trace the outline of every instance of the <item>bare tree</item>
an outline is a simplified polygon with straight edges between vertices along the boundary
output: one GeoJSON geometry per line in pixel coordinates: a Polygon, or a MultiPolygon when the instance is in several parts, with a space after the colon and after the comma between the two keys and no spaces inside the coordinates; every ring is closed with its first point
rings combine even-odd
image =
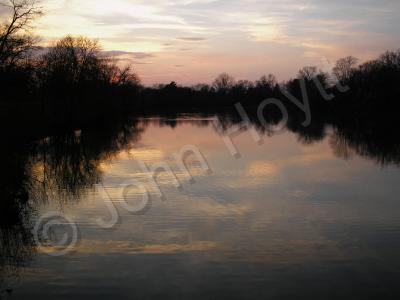
{"type": "Polygon", "coordinates": [[[358,59],[352,56],[350,56],[343,58],[339,59],[336,63],[336,65],[333,70],[333,73],[337,79],[338,80],[342,82],[344,82],[348,80],[354,70],[354,68],[357,64],[358,63],[358,59]]]}
{"type": "Polygon", "coordinates": [[[121,69],[117,67],[117,73],[115,78],[114,83],[119,86],[129,86],[127,85],[134,86],[139,86],[140,84],[140,80],[137,74],[133,72],[133,70],[132,66],[128,65],[121,69]]]}
{"type": "Polygon", "coordinates": [[[213,86],[216,90],[221,92],[225,92],[234,86],[235,82],[235,80],[233,77],[226,73],[222,73],[216,78],[213,84],[213,86]]]}
{"type": "Polygon", "coordinates": [[[42,10],[39,4],[39,0],[0,0],[0,6],[6,9],[11,14],[4,24],[0,25],[0,65],[14,64],[19,60],[25,58],[27,53],[31,50],[36,40],[32,36],[30,31],[32,28],[32,22],[38,17],[42,15],[42,10]]]}
{"type": "Polygon", "coordinates": [[[60,40],[53,45],[48,52],[41,57],[41,77],[43,81],[48,83],[53,89],[54,86],[71,87],[81,87],[87,85],[98,84],[118,86],[140,86],[140,79],[133,71],[131,65],[124,68],[119,68],[114,60],[101,54],[101,46],[97,41],[84,37],[79,37],[67,36],[60,40]]]}
{"type": "MultiPolygon", "coordinates": [[[[322,89],[327,88],[329,84],[328,82],[329,74],[326,73],[319,69],[315,66],[305,66],[298,71],[297,79],[301,80],[305,80],[306,83],[312,83],[319,89],[320,93],[322,89]]],[[[326,97],[328,97],[327,94],[326,97]]]]}
{"type": "Polygon", "coordinates": [[[318,75],[318,68],[314,66],[306,66],[304,67],[298,71],[298,78],[301,79],[305,79],[310,81],[318,75]]]}
{"type": "Polygon", "coordinates": [[[48,52],[43,55],[42,59],[43,69],[46,77],[55,79],[55,77],[71,84],[78,84],[85,81],[97,80],[100,75],[100,71],[102,64],[102,60],[99,55],[101,49],[96,40],[92,40],[84,37],[78,37],[66,36],[66,37],[58,41],[48,52]]]}
{"type": "Polygon", "coordinates": [[[400,49],[396,51],[388,51],[383,54],[379,57],[379,61],[388,66],[393,66],[400,67],[400,49]]]}
{"type": "Polygon", "coordinates": [[[271,74],[270,74],[267,76],[263,75],[257,82],[256,80],[256,86],[259,88],[267,88],[272,90],[276,86],[277,82],[275,75],[271,74]]]}

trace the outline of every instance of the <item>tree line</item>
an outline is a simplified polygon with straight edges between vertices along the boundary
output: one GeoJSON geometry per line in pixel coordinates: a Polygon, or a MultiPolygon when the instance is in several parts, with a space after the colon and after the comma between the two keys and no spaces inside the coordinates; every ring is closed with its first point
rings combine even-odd
{"type": "Polygon", "coordinates": [[[337,114],[372,114],[391,112],[399,107],[396,98],[399,94],[400,64],[400,50],[386,52],[377,59],[361,64],[352,56],[339,59],[331,73],[324,72],[313,66],[307,66],[298,71],[296,77],[285,82],[278,83],[274,75],[263,76],[255,82],[244,80],[237,81],[227,73],[220,74],[212,84],[199,84],[191,87],[179,86],[176,82],[150,87],[142,86],[139,78],[129,66],[121,68],[116,60],[105,55],[97,41],[84,37],[67,36],[46,48],[37,46],[38,39],[32,33],[33,22],[43,14],[38,0],[0,0],[0,6],[10,15],[0,28],[0,71],[1,93],[0,103],[4,103],[29,107],[43,118],[75,122],[76,120],[91,119],[104,114],[111,115],[112,111],[144,110],[209,109],[231,106],[238,102],[248,106],[253,106],[268,98],[280,99],[288,108],[296,112],[296,106],[288,100],[287,93],[300,100],[304,97],[304,86],[312,109],[320,114],[335,112],[337,114]],[[326,100],[328,94],[332,99],[326,100]]]}

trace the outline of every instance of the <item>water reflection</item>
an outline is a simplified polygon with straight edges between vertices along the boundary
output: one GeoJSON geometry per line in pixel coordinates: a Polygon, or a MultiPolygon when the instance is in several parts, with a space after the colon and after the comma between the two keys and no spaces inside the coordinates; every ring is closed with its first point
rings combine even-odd
{"type": "Polygon", "coordinates": [[[103,161],[108,160],[140,139],[140,135],[143,130],[138,122],[132,121],[128,123],[119,123],[112,127],[97,128],[101,134],[94,130],[78,131],[38,140],[14,140],[5,147],[1,148],[0,156],[3,161],[3,169],[0,175],[1,214],[0,225],[1,246],[0,251],[0,291],[7,291],[6,278],[18,276],[20,268],[28,263],[36,249],[32,232],[34,225],[32,220],[37,214],[37,207],[52,201],[61,206],[65,203],[78,201],[88,189],[101,181],[101,171],[99,167],[103,161]]]}
{"type": "MultiPolygon", "coordinates": [[[[126,120],[115,125],[92,129],[86,129],[40,139],[12,141],[0,150],[3,169],[0,175],[1,213],[0,233],[1,237],[0,260],[0,294],[8,293],[12,279],[19,276],[19,272],[30,265],[36,254],[36,246],[32,237],[33,224],[41,207],[55,204],[60,208],[86,199],[95,186],[105,180],[104,164],[121,158],[121,152],[131,153],[130,158],[146,161],[146,154],[155,157],[154,151],[172,149],[175,141],[168,140],[165,129],[178,131],[181,144],[198,142],[212,149],[218,136],[213,126],[214,114],[167,115],[126,120]],[[142,138],[146,132],[156,139],[158,133],[162,149],[152,149],[144,147],[142,138]],[[207,130],[207,134],[192,136],[195,131],[186,129],[188,125],[207,130]]],[[[255,220],[260,221],[266,216],[257,216],[257,210],[250,207],[251,203],[242,201],[245,194],[232,195],[240,189],[256,188],[253,193],[262,193],[262,187],[276,185],[279,178],[279,168],[298,166],[303,161],[319,158],[295,157],[291,160],[282,158],[270,160],[254,156],[250,165],[243,173],[233,174],[231,169],[221,166],[219,170],[226,181],[212,183],[213,189],[207,192],[204,188],[192,191],[191,197],[210,198],[223,206],[210,205],[205,202],[191,203],[193,211],[187,205],[185,213],[175,207],[176,222],[189,222],[190,226],[197,227],[198,240],[183,244],[177,235],[175,242],[138,245],[130,241],[91,241],[83,240],[77,252],[81,255],[94,255],[100,252],[105,255],[173,254],[210,251],[224,247],[224,259],[233,262],[231,268],[238,271],[240,260],[232,249],[250,250],[253,254],[246,259],[248,263],[275,263],[280,262],[295,263],[291,254],[285,255],[281,253],[283,244],[286,250],[297,248],[312,262],[313,250],[326,248],[326,257],[340,257],[341,253],[328,253],[333,249],[331,240],[318,238],[306,241],[295,237],[302,234],[286,224],[291,231],[285,230],[287,236],[273,236],[283,228],[272,228],[269,234],[263,231],[263,240],[257,233],[266,221],[273,227],[275,215],[257,224],[255,220]],[[210,221],[206,225],[193,223],[182,216],[190,212],[195,221],[199,212],[206,212],[209,217],[229,215],[245,216],[237,222],[223,219],[210,221]],[[238,227],[242,223],[250,223],[253,233],[234,235],[235,230],[230,229],[232,237],[221,236],[225,226],[238,227]],[[213,240],[206,240],[207,227],[222,231],[213,233],[213,240]],[[261,249],[270,249],[268,257],[261,249]],[[220,244],[224,240],[229,246],[220,244]]],[[[390,136],[388,126],[384,124],[349,120],[321,121],[315,119],[309,128],[301,126],[302,118],[290,118],[287,127],[288,133],[296,135],[298,143],[311,148],[328,139],[331,151],[335,156],[346,160],[357,156],[369,159],[384,167],[400,164],[400,142],[397,136],[390,136]]],[[[234,113],[216,114],[226,132],[234,126],[238,126],[242,120],[234,113]]],[[[255,114],[249,113],[252,124],[266,139],[274,137],[273,131],[263,126],[255,114]]],[[[117,172],[118,176],[134,176],[135,170],[124,161],[117,172]]],[[[291,198],[302,198],[307,191],[296,187],[294,181],[289,189],[291,198]]],[[[304,212],[299,203],[295,213],[293,207],[288,210],[294,223],[304,212]]],[[[283,204],[277,201],[262,204],[261,211],[267,208],[274,211],[283,204]]],[[[270,114],[267,119],[270,126],[279,124],[281,118],[270,114]]],[[[146,240],[145,234],[136,232],[138,240],[146,240]]],[[[153,233],[152,240],[161,241],[165,239],[153,233]]],[[[118,164],[106,170],[110,174],[118,164]]],[[[165,155],[161,152],[158,159],[166,159],[165,155]]],[[[297,173],[299,168],[294,167],[293,173],[297,173]]],[[[256,144],[247,147],[257,148],[256,144]]],[[[309,182],[317,181],[310,177],[309,182]]],[[[163,216],[159,215],[161,225],[163,216]]],[[[327,153],[320,152],[321,157],[327,153]]],[[[283,184],[277,187],[286,188],[283,184]]]]}

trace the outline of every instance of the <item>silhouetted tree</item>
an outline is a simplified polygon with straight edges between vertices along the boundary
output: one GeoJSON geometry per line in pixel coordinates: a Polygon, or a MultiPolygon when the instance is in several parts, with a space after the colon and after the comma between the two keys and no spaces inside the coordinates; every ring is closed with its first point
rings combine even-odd
{"type": "Polygon", "coordinates": [[[368,115],[372,118],[379,119],[389,119],[390,115],[395,113],[400,107],[399,101],[395,101],[400,93],[400,87],[398,83],[400,79],[400,51],[388,51],[375,60],[369,61],[360,65],[359,67],[353,69],[346,83],[350,88],[349,93],[340,96],[342,109],[339,105],[335,108],[340,111],[337,113],[345,114],[355,110],[358,114],[368,115]]]}
{"type": "Polygon", "coordinates": [[[82,88],[88,85],[126,86],[129,85],[136,86],[140,85],[140,79],[132,70],[131,66],[127,66],[122,69],[117,66],[115,62],[101,54],[101,48],[96,40],[92,40],[85,37],[77,37],[67,36],[59,41],[46,53],[42,56],[41,73],[43,82],[51,87],[58,86],[69,88],[82,88]]]}
{"type": "Polygon", "coordinates": [[[379,57],[379,61],[383,64],[389,67],[400,68],[400,49],[396,51],[388,51],[383,54],[379,57]]]}
{"type": "Polygon", "coordinates": [[[112,83],[113,83],[118,86],[133,86],[135,87],[140,86],[141,82],[140,79],[137,74],[133,72],[132,66],[127,66],[121,69],[114,65],[115,66],[111,66],[107,69],[112,69],[116,70],[116,74],[112,77],[112,83]]]}
{"type": "Polygon", "coordinates": [[[214,88],[211,86],[207,84],[197,84],[192,87],[192,88],[194,91],[202,93],[211,93],[215,92],[214,88]]]}
{"type": "Polygon", "coordinates": [[[352,56],[347,56],[349,57],[342,58],[337,61],[335,66],[333,70],[333,74],[335,75],[336,79],[343,83],[347,82],[350,78],[358,62],[358,59],[352,56]]]}
{"type": "Polygon", "coordinates": [[[233,77],[226,73],[222,73],[217,77],[213,83],[213,87],[215,88],[217,92],[220,92],[225,93],[234,86],[235,82],[235,80],[233,77]]]}
{"type": "Polygon", "coordinates": [[[62,88],[74,88],[87,82],[101,81],[102,60],[99,56],[100,47],[96,41],[83,37],[75,38],[71,36],[67,36],[56,43],[42,58],[42,74],[44,83],[52,87],[62,88]]]}
{"type": "Polygon", "coordinates": [[[263,75],[257,82],[256,80],[256,87],[259,88],[264,89],[268,89],[272,91],[275,87],[277,83],[277,81],[275,75],[271,74],[270,74],[267,76],[263,75]]]}
{"type": "Polygon", "coordinates": [[[13,65],[17,63],[21,60],[26,59],[30,53],[35,42],[35,40],[32,36],[30,31],[33,20],[42,15],[42,11],[38,4],[38,0],[0,0],[0,6],[4,7],[9,10],[10,16],[6,22],[0,26],[0,66],[13,65]]]}
{"type": "Polygon", "coordinates": [[[297,79],[305,79],[309,81],[310,81],[315,77],[317,76],[318,72],[318,68],[314,66],[306,66],[302,68],[298,71],[297,79]]]}

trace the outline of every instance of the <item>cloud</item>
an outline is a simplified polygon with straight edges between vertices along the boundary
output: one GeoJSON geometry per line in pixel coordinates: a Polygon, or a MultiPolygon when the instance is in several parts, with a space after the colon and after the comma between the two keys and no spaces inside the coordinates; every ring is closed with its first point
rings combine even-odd
{"type": "Polygon", "coordinates": [[[103,53],[110,56],[119,57],[127,57],[127,56],[133,59],[140,59],[138,60],[149,58],[154,58],[156,55],[152,53],[138,52],[134,52],[122,51],[114,50],[112,51],[103,51],[103,53]]]}
{"type": "Polygon", "coordinates": [[[330,1],[326,0],[238,0],[225,1],[205,0],[175,0],[171,1],[151,0],[114,0],[111,6],[107,0],[67,1],[43,0],[47,13],[40,21],[37,27],[37,32],[45,42],[68,34],[83,35],[99,39],[105,50],[117,50],[131,53],[130,58],[142,64],[141,75],[152,83],[157,80],[167,81],[184,79],[193,83],[212,77],[223,69],[227,70],[237,77],[253,79],[266,71],[275,73],[281,79],[286,79],[294,74],[301,65],[315,64],[316,58],[326,57],[333,61],[342,56],[351,54],[357,56],[362,60],[372,58],[385,50],[398,47],[400,40],[397,30],[400,19],[400,2],[396,0],[373,1],[347,0],[330,1]],[[188,43],[197,45],[195,50],[182,53],[181,49],[187,48],[188,43]],[[142,61],[151,58],[157,69],[142,61]],[[186,65],[177,72],[175,64],[186,65]],[[140,53],[146,53],[142,58],[140,53]]]}
{"type": "Polygon", "coordinates": [[[179,40],[193,42],[205,41],[207,40],[206,38],[194,37],[178,37],[180,38],[176,38],[179,40]]]}

